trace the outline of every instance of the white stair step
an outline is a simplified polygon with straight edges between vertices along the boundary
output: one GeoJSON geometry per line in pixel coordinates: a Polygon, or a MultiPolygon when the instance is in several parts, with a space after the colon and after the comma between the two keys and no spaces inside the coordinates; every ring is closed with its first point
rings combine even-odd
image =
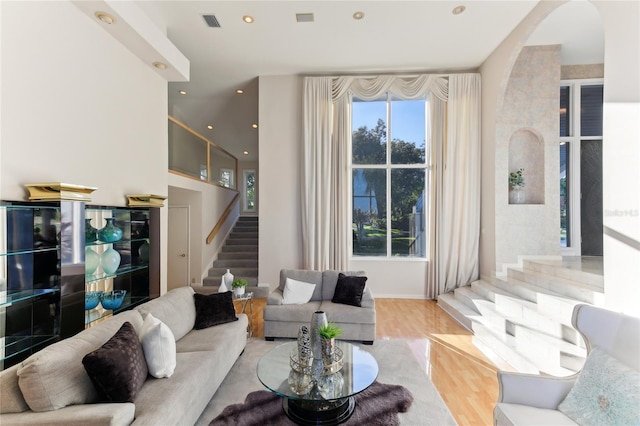
{"type": "Polygon", "coordinates": [[[456,299],[453,293],[446,293],[438,296],[437,304],[464,327],[470,331],[472,331],[472,318],[477,317],[481,314],[471,309],[456,299]]]}
{"type": "Polygon", "coordinates": [[[597,260],[572,259],[568,260],[526,259],[522,267],[508,268],[506,277],[483,279],[457,289],[453,293],[439,296],[438,304],[459,322],[474,333],[474,342],[484,353],[493,353],[493,360],[503,360],[518,371],[563,376],[570,375],[582,368],[587,353],[581,335],[571,326],[571,318],[575,306],[580,303],[603,305],[604,299],[602,279],[598,272],[601,267],[597,260]],[[580,271],[583,266],[589,272],[580,271]]]}
{"type": "Polygon", "coordinates": [[[441,308],[455,319],[462,325],[474,334],[474,340],[477,340],[476,346],[490,359],[497,365],[505,364],[518,372],[536,374],[540,373],[538,368],[527,359],[514,350],[515,344],[508,342],[509,338],[504,333],[501,337],[480,322],[482,316],[468,306],[456,299],[452,293],[448,293],[439,295],[437,304],[441,308]]]}
{"type": "MultiPolygon", "coordinates": [[[[566,266],[571,262],[570,258],[564,258],[563,260],[537,259],[525,260],[523,263],[523,268],[529,270],[577,282],[579,282],[599,288],[603,288],[604,280],[602,273],[592,272],[580,269],[576,269],[566,266]]],[[[578,263],[582,262],[581,258],[576,258],[578,263]]]]}
{"type": "MultiPolygon", "coordinates": [[[[483,281],[477,281],[471,284],[471,290],[480,296],[494,301],[493,306],[475,298],[475,302],[482,306],[481,312],[491,317],[500,317],[512,324],[517,324],[532,330],[543,333],[549,337],[563,341],[570,345],[574,345],[579,338],[579,334],[571,325],[560,323],[560,327],[556,323],[557,319],[540,310],[544,307],[538,304],[522,300],[512,293],[502,290],[483,281]],[[527,315],[526,317],[505,315],[505,311],[500,309],[500,305],[504,300],[518,305],[523,305],[526,309],[535,310],[538,316],[527,315]],[[539,319],[534,322],[527,322],[532,318],[542,317],[543,321],[539,319]],[[545,327],[538,327],[542,323],[545,327]],[[552,323],[552,326],[547,327],[545,326],[552,323]],[[554,321],[548,321],[549,317],[554,321]],[[569,333],[569,339],[566,338],[569,333]]],[[[566,299],[561,301],[571,307],[566,321],[570,321],[573,306],[579,302],[566,299]]],[[[468,294],[467,287],[455,290],[468,294]]],[[[544,302],[551,303],[549,300],[543,299],[544,302]]]]}
{"type": "MultiPolygon", "coordinates": [[[[553,327],[542,329],[547,333],[575,344],[583,344],[580,335],[571,325],[571,319],[574,307],[581,302],[554,293],[548,290],[525,283],[516,282],[512,280],[508,284],[496,277],[492,282],[495,286],[484,281],[477,281],[471,284],[473,291],[495,302],[497,307],[504,303],[517,303],[518,298],[526,295],[524,299],[534,304],[537,316],[543,318],[535,323],[548,324],[547,318],[551,318],[559,323],[562,327],[553,327]]],[[[532,305],[527,305],[529,308],[533,309],[532,305]]],[[[532,317],[531,313],[528,317],[532,317]]]]}
{"type": "Polygon", "coordinates": [[[517,351],[515,340],[512,336],[507,335],[506,333],[500,334],[478,322],[473,321],[473,329],[474,335],[478,338],[493,351],[499,357],[503,359],[517,371],[522,373],[539,374],[540,370],[536,365],[517,351]]]}
{"type": "MultiPolygon", "coordinates": [[[[467,286],[455,290],[456,299],[463,303],[469,309],[476,309],[482,314],[481,318],[473,319],[498,335],[503,333],[514,337],[512,344],[514,349],[523,354],[547,373],[567,375],[567,371],[562,361],[564,354],[583,358],[585,353],[584,347],[580,347],[573,344],[574,340],[568,340],[564,338],[566,334],[573,333],[570,338],[578,340],[577,333],[572,327],[567,327],[543,316],[531,322],[531,315],[524,317],[511,317],[502,312],[498,311],[496,305],[476,293],[479,290],[491,291],[486,288],[493,288],[487,284],[481,285],[477,282],[472,287],[473,291],[467,286]]],[[[499,303],[501,298],[504,294],[513,299],[513,295],[492,287],[500,293],[494,293],[499,303]]],[[[536,309],[535,304],[529,304],[528,309],[536,309]]],[[[515,298],[513,303],[517,303],[519,299],[515,298]]],[[[526,305],[527,301],[520,301],[526,305]]]]}
{"type": "Polygon", "coordinates": [[[513,279],[531,284],[546,289],[573,299],[598,306],[604,306],[604,294],[601,288],[555,276],[546,275],[542,273],[534,271],[515,268],[509,268],[507,272],[507,276],[509,280],[513,279]]]}
{"type": "MultiPolygon", "coordinates": [[[[515,335],[494,328],[483,323],[484,317],[478,321],[473,321],[474,333],[485,340],[490,339],[497,340],[509,349],[495,349],[511,364],[519,362],[518,371],[529,372],[526,368],[522,370],[524,361],[537,370],[545,373],[560,376],[567,376],[577,371],[566,368],[563,364],[563,358],[566,353],[576,357],[580,357],[579,349],[570,344],[535,331],[515,323],[509,323],[509,329],[514,331],[515,335]],[[513,361],[515,354],[507,355],[508,351],[517,354],[519,361],[513,361]]],[[[490,343],[493,350],[496,343],[490,343]]]]}

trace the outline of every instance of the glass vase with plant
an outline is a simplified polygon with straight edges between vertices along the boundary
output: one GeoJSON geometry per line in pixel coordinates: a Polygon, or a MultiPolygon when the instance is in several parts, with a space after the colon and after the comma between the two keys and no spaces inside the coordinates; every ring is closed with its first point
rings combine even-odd
{"type": "Polygon", "coordinates": [[[333,323],[329,323],[318,328],[318,335],[320,336],[321,340],[322,359],[324,365],[328,365],[334,362],[335,346],[335,339],[341,335],[342,329],[333,323]]]}

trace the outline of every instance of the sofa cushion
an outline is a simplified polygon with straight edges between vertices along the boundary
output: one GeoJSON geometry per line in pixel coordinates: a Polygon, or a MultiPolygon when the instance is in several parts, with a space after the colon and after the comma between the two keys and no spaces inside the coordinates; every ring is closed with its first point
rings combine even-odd
{"type": "Polygon", "coordinates": [[[147,378],[148,370],[142,347],[137,334],[131,323],[125,322],[112,338],[99,348],[85,356],[82,361],[89,376],[99,393],[101,400],[107,402],[133,402],[138,392],[147,378]]]}
{"type": "Polygon", "coordinates": [[[231,291],[220,293],[213,293],[209,295],[203,295],[198,293],[194,294],[196,313],[195,323],[193,328],[197,330],[202,329],[221,324],[234,321],[238,319],[235,313],[235,309],[233,303],[233,295],[231,291]]]}
{"type": "Polygon", "coordinates": [[[322,287],[323,283],[323,273],[319,271],[292,269],[282,269],[280,272],[280,282],[278,288],[283,293],[286,282],[286,279],[289,278],[307,283],[316,284],[311,300],[314,301],[320,301],[323,297],[322,287]]]}
{"type": "Polygon", "coordinates": [[[19,365],[19,363],[1,372],[0,373],[0,413],[16,413],[28,410],[29,408],[20,390],[19,385],[17,372],[19,365]]]}
{"type": "Polygon", "coordinates": [[[4,426],[102,426],[130,425],[134,422],[135,408],[134,403],[97,403],[95,404],[89,404],[71,405],[55,411],[55,413],[49,412],[35,412],[31,411],[20,413],[11,413],[3,414],[0,418],[0,424],[4,426]]]}
{"type": "MultiPolygon", "coordinates": [[[[207,351],[185,352],[177,352],[177,367],[172,377],[164,379],[149,378],[138,395],[135,404],[135,426],[180,425],[192,425],[199,423],[198,419],[245,347],[246,343],[246,328],[235,328],[236,333],[224,335],[225,341],[209,342],[211,350],[207,351]],[[164,405],[164,409],[158,410],[159,400],[164,405]]],[[[215,329],[232,328],[242,322],[241,321],[201,330],[192,331],[185,339],[195,332],[200,337],[206,338],[208,332],[215,329]]],[[[177,342],[179,347],[184,338],[177,342]]]]}
{"type": "Polygon", "coordinates": [[[287,278],[283,294],[283,304],[304,304],[309,302],[312,296],[316,286],[316,284],[307,283],[289,278],[287,278]]]}
{"type": "Polygon", "coordinates": [[[177,353],[220,350],[226,343],[237,339],[237,335],[246,335],[248,323],[248,317],[244,314],[239,314],[237,321],[227,323],[216,326],[198,330],[194,329],[176,343],[177,353]]]}
{"type": "Polygon", "coordinates": [[[331,301],[323,301],[321,304],[320,309],[326,313],[327,317],[330,322],[343,323],[366,324],[376,324],[376,313],[374,309],[368,309],[364,308],[356,309],[350,305],[335,303],[331,301]]]}
{"type": "Polygon", "coordinates": [[[494,409],[494,424],[502,426],[538,426],[542,425],[565,426],[577,426],[575,422],[559,411],[523,405],[506,403],[498,403],[494,409]]]}
{"type": "Polygon", "coordinates": [[[135,308],[142,313],[150,313],[169,327],[177,341],[193,329],[196,314],[193,296],[194,290],[190,287],[186,286],[169,291],[161,297],[154,299],[135,308]]]}
{"type": "Polygon", "coordinates": [[[170,377],[174,372],[176,365],[176,341],[169,327],[151,314],[147,312],[142,328],[140,337],[149,373],[154,377],[159,378],[170,377]]]}
{"type": "Polygon", "coordinates": [[[361,302],[367,279],[367,277],[346,276],[340,272],[337,282],[332,300],[333,303],[339,303],[359,307],[361,307],[361,302]]]}
{"type": "Polygon", "coordinates": [[[33,411],[48,411],[58,409],[69,405],[91,403],[98,401],[97,392],[82,364],[82,359],[84,355],[98,348],[114,335],[124,322],[130,322],[136,330],[140,330],[142,325],[142,318],[137,311],[125,311],[79,333],[72,337],[53,344],[37,352],[24,361],[18,369],[19,383],[20,388],[26,402],[33,411]]]}
{"type": "Polygon", "coordinates": [[[596,347],[590,353],[571,390],[563,401],[559,404],[558,409],[579,424],[640,424],[640,373],[627,366],[608,354],[603,350],[596,347]]]}
{"type": "Polygon", "coordinates": [[[312,314],[317,310],[320,310],[321,301],[310,301],[309,303],[301,305],[268,305],[264,307],[263,314],[264,321],[273,321],[296,322],[300,323],[301,325],[310,323],[312,314]]]}
{"type": "Polygon", "coordinates": [[[322,272],[322,300],[332,300],[335,293],[335,289],[338,281],[338,277],[340,273],[342,273],[347,276],[364,276],[367,274],[363,271],[344,271],[342,272],[334,270],[326,270],[322,272]]]}

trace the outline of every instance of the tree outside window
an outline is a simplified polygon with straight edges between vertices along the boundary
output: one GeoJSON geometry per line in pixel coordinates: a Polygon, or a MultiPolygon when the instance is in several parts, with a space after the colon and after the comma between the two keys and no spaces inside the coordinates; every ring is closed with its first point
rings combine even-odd
{"type": "Polygon", "coordinates": [[[352,204],[353,256],[381,256],[426,257],[426,234],[427,236],[425,200],[426,189],[425,134],[425,100],[411,101],[394,100],[390,97],[385,100],[365,102],[354,99],[352,117],[352,204]]]}

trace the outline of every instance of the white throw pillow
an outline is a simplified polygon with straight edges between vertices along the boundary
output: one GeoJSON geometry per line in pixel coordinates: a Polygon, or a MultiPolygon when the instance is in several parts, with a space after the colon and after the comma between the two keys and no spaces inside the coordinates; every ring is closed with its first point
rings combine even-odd
{"type": "Polygon", "coordinates": [[[140,338],[147,364],[148,371],[152,376],[157,378],[170,377],[174,372],[176,365],[176,344],[174,335],[168,326],[148,313],[145,318],[141,331],[140,338]]]}
{"type": "Polygon", "coordinates": [[[316,286],[317,285],[287,278],[286,281],[283,293],[283,304],[304,304],[309,302],[312,296],[316,286]]]}

